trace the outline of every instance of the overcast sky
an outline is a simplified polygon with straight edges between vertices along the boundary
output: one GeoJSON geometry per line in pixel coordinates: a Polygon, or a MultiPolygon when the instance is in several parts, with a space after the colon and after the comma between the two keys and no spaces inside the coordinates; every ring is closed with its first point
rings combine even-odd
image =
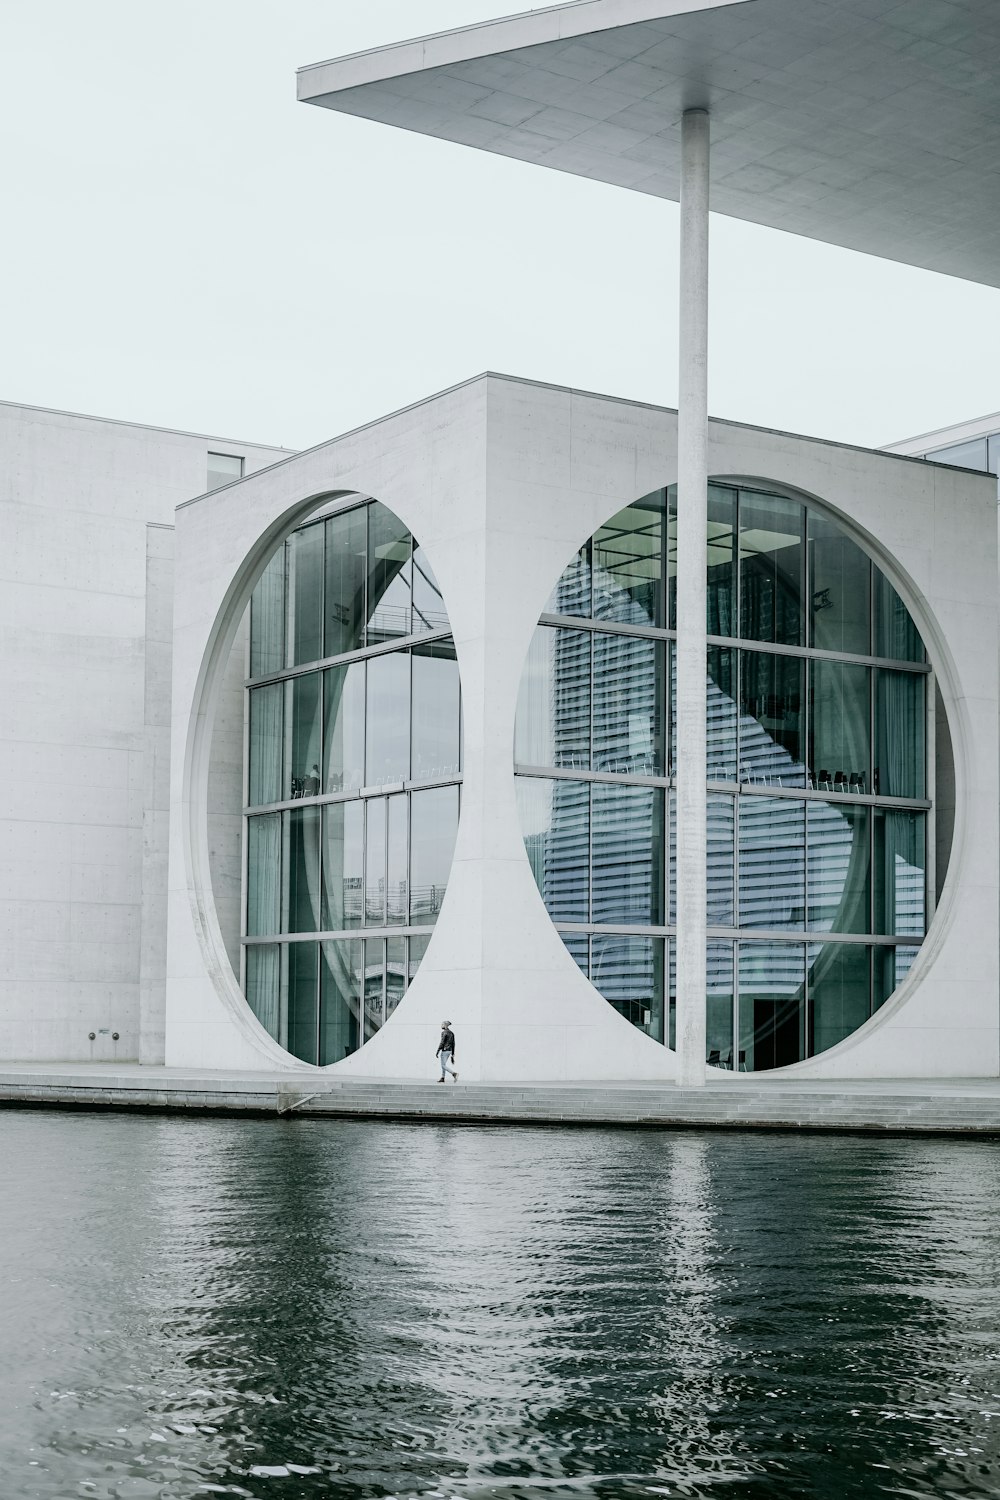
{"type": "MultiPolygon", "coordinates": [[[[2,6],[0,54],[3,321],[0,333],[0,398],[297,447],[310,445],[486,369],[667,404],[676,403],[676,205],[295,103],[295,67],[341,54],[526,8],[495,0],[73,0],[2,6]]],[[[713,219],[711,409],[715,415],[873,445],[1000,409],[1000,292],[719,218],[713,219]]]]}

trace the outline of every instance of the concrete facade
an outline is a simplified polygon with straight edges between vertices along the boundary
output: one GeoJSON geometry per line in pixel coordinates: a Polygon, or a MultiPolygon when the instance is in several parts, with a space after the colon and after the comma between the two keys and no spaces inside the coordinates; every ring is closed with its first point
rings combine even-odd
{"type": "MultiPolygon", "coordinates": [[[[166,1000],[166,1062],[180,1068],[302,1068],[263,1031],[243,999],[229,954],[212,873],[213,748],[227,672],[253,584],[279,538],[332,497],[372,496],[391,507],[422,544],[442,590],[457,648],[463,688],[465,743],[462,813],[452,875],[427,956],[392,1019],[365,1047],[334,1067],[338,1074],[408,1079],[425,1075],[443,1013],[462,1031],[463,1077],[488,1080],[673,1078],[676,1056],[626,1022],[579,973],[542,905],[526,856],[514,800],[512,741],[517,692],[528,643],[550,590],[574,551],[619,507],[676,479],[676,414],[665,410],[490,375],[178,508],[176,526],[171,751],[169,915],[166,1000]]],[[[910,976],[877,1015],[840,1045],[784,1072],[812,1078],[962,1077],[1000,1072],[998,818],[997,547],[994,481],[944,466],[719,422],[710,423],[710,473],[782,485],[814,498],[847,521],[903,597],[926,641],[954,749],[954,832],[948,871],[928,936],[910,976]]]]}

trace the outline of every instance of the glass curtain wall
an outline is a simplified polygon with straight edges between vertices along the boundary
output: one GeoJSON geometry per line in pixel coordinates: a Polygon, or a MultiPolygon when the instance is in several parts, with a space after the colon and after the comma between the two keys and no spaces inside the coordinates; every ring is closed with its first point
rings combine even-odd
{"type": "Polygon", "coordinates": [[[302,1061],[332,1064],[361,1047],[389,1018],[417,970],[444,898],[457,832],[461,776],[461,696],[455,648],[437,581],[423,551],[391,510],[369,500],[300,527],[278,548],[261,575],[252,598],[248,710],[244,972],[247,1003],[272,1037],[302,1061]]]}
{"type": "MultiPolygon", "coordinates": [[[[708,947],[707,1062],[741,1071],[786,1066],[833,1046],[869,1018],[909,972],[928,918],[926,725],[929,667],[917,628],[892,584],[839,522],[793,495],[718,483],[710,485],[708,524],[708,947]]],[[[675,496],[661,489],[621,510],[573,557],[553,591],[530,646],[520,688],[515,734],[518,803],[528,858],[542,898],[576,963],[611,1004],[656,1040],[672,1045],[674,901],[675,635],[675,496]]]]}

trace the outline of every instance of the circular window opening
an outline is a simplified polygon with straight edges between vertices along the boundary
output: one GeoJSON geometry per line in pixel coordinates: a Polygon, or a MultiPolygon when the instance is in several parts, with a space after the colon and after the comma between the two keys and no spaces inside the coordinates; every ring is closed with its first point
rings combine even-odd
{"type": "MultiPolygon", "coordinates": [[[[890,582],[840,522],[798,497],[736,482],[710,485],[708,531],[707,1058],[718,1067],[750,1071],[790,1065],[837,1044],[870,1018],[905,978],[920,947],[946,865],[951,832],[941,819],[931,840],[933,763],[950,765],[948,730],[916,625],[890,582]],[[936,868],[926,860],[936,841],[936,868]]],[[[550,916],[578,966],[611,1005],[654,1040],[674,1046],[675,997],[675,490],[655,491],[623,509],[597,531],[562,573],[535,631],[521,681],[515,733],[515,773],[522,830],[531,869],[550,916]]]]}
{"type": "Polygon", "coordinates": [[[372,499],[322,512],[294,530],[274,551],[253,591],[246,630],[249,676],[245,683],[245,784],[241,972],[246,1001],[269,1034],[295,1057],[315,1065],[334,1064],[363,1046],[389,1019],[420,964],[442,903],[456,841],[461,777],[461,702],[457,659],[442,596],[422,548],[392,511],[372,499]]]}

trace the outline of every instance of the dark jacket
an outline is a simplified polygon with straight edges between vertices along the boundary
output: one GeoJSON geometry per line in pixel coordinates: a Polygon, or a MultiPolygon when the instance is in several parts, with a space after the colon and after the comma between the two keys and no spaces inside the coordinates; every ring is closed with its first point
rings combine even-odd
{"type": "Polygon", "coordinates": [[[454,1058],[455,1050],[455,1037],[452,1029],[447,1029],[442,1034],[440,1042],[435,1055],[438,1055],[443,1052],[450,1052],[454,1058]]]}

